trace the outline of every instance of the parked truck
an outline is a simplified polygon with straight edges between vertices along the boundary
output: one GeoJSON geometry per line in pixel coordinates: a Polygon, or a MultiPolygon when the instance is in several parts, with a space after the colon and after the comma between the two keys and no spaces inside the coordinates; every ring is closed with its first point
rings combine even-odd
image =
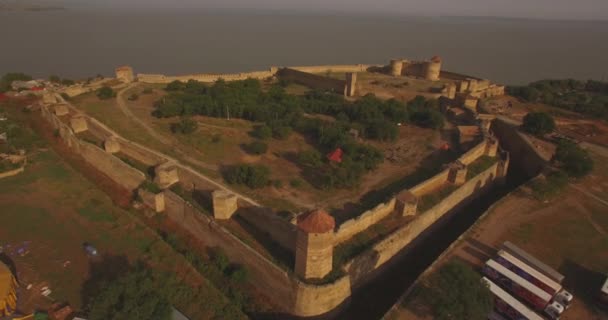
{"type": "Polygon", "coordinates": [[[539,260],[514,244],[508,241],[503,243],[502,249],[530,266],[546,276],[561,284],[565,277],[557,271],[539,260]]]}
{"type": "Polygon", "coordinates": [[[526,306],[508,293],[499,286],[484,276],[482,279],[487,283],[490,290],[494,297],[494,311],[488,315],[488,320],[500,320],[504,319],[515,320],[545,320],[526,306]]]}
{"type": "Polygon", "coordinates": [[[529,304],[534,309],[540,312],[543,312],[553,319],[558,319],[564,309],[562,305],[552,299],[553,297],[548,293],[535,286],[525,279],[511,271],[490,258],[483,267],[483,271],[487,278],[488,278],[512,294],[529,304]]]}
{"type": "Polygon", "coordinates": [[[504,250],[500,250],[497,257],[496,256],[495,261],[516,274],[525,279],[537,287],[550,294],[554,300],[558,302],[566,308],[568,308],[573,298],[572,294],[565,290],[563,288],[561,284],[543,274],[511,254],[504,250]]]}

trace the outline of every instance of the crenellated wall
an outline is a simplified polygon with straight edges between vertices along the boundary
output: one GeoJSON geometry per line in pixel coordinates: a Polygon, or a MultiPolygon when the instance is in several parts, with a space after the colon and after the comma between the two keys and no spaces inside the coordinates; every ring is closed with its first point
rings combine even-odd
{"type": "Polygon", "coordinates": [[[478,144],[459,157],[458,161],[465,165],[468,165],[476,160],[480,157],[484,155],[486,151],[488,142],[486,138],[478,144]]]}
{"type": "Polygon", "coordinates": [[[417,197],[419,197],[437,189],[445,184],[448,180],[450,172],[449,167],[436,175],[426,180],[410,189],[408,190],[417,197]]]}
{"type": "Polygon", "coordinates": [[[81,155],[87,162],[98,170],[106,175],[115,182],[129,190],[134,190],[138,188],[141,183],[145,180],[145,175],[116,157],[89,143],[81,140],[75,135],[72,129],[57,116],[50,111],[47,106],[41,106],[41,115],[59,132],[59,135],[66,144],[75,152],[81,155]]]}
{"type": "Polygon", "coordinates": [[[367,277],[376,269],[396,255],[412,241],[428,228],[440,219],[447,213],[455,207],[480,195],[482,188],[488,188],[493,185],[497,174],[498,164],[495,164],[475,177],[471,179],[457,189],[439,203],[430,209],[419,214],[412,222],[397,230],[387,237],[347,263],[346,269],[350,275],[352,283],[357,283],[364,280],[367,277]]]}
{"type": "Polygon", "coordinates": [[[395,209],[396,198],[393,198],[385,203],[381,203],[374,208],[365,212],[359,216],[344,222],[339,226],[335,234],[334,241],[334,245],[337,245],[350,239],[357,234],[365,230],[391,214],[395,209]]]}

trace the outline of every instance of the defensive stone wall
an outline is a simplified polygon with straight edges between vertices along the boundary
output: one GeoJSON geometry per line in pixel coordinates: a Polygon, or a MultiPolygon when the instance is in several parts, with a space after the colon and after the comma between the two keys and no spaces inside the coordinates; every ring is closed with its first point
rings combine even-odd
{"type": "Polygon", "coordinates": [[[508,119],[501,116],[498,116],[496,120],[492,122],[492,129],[498,138],[499,137],[504,149],[509,150],[510,159],[515,162],[521,164],[523,170],[530,176],[535,176],[549,163],[551,159],[547,159],[540,153],[536,149],[531,141],[522,133],[518,129],[520,123],[508,119]]]}
{"type": "Polygon", "coordinates": [[[249,208],[243,208],[237,211],[237,215],[247,222],[254,226],[257,229],[267,233],[272,237],[272,239],[283,247],[293,252],[295,251],[296,235],[296,226],[288,221],[280,217],[269,208],[257,207],[251,207],[249,208]]]}
{"type": "Polygon", "coordinates": [[[146,178],[144,174],[136,169],[130,166],[118,158],[93,145],[86,142],[81,142],[79,153],[86,161],[97,169],[105,174],[114,181],[129,190],[136,190],[146,178]]]}
{"type": "Polygon", "coordinates": [[[324,76],[287,68],[282,68],[277,74],[280,78],[289,81],[293,81],[300,84],[313,88],[328,90],[333,91],[336,93],[346,95],[346,81],[337,79],[329,78],[324,76]]]}
{"type": "Polygon", "coordinates": [[[460,157],[459,157],[458,161],[465,165],[468,165],[476,160],[480,157],[484,155],[486,151],[488,142],[485,138],[483,141],[472,148],[465,153],[460,157]]]}
{"type": "Polygon", "coordinates": [[[19,168],[3,172],[0,173],[0,179],[9,177],[14,176],[24,171],[24,166],[19,167],[19,168]]]}
{"type": "Polygon", "coordinates": [[[175,76],[168,76],[160,74],[138,74],[137,78],[139,82],[152,83],[169,83],[177,80],[178,81],[186,82],[190,80],[195,80],[201,82],[215,82],[220,79],[227,81],[245,80],[249,78],[258,79],[265,79],[274,76],[276,72],[276,68],[272,68],[267,71],[258,71],[241,73],[231,74],[198,74],[175,76]]]}
{"type": "Polygon", "coordinates": [[[355,65],[334,65],[312,66],[296,66],[286,67],[290,69],[308,73],[319,73],[334,72],[343,73],[341,72],[347,73],[352,72],[350,73],[364,72],[373,67],[383,67],[380,65],[357,64],[355,65]]]}
{"type": "Polygon", "coordinates": [[[81,141],[74,133],[70,127],[50,111],[47,106],[42,106],[41,111],[44,118],[51,123],[54,128],[58,130],[60,136],[68,146],[81,155],[87,162],[106,175],[111,179],[120,185],[130,190],[135,190],[145,179],[145,175],[139,171],[125,163],[116,157],[93,145],[87,142],[81,141]]]}
{"type": "Polygon", "coordinates": [[[424,231],[440,219],[448,212],[457,206],[462,204],[481,194],[481,189],[492,185],[497,175],[498,164],[495,164],[472,179],[468,181],[435,206],[420,215],[410,223],[399,229],[372,247],[348,262],[346,268],[351,278],[351,283],[358,283],[369,277],[372,272],[397,254],[424,231]]]}
{"type": "Polygon", "coordinates": [[[437,189],[445,184],[448,180],[450,172],[449,167],[436,175],[430,178],[415,186],[409,190],[411,193],[417,197],[419,197],[437,189]]]}
{"type": "Polygon", "coordinates": [[[319,315],[332,310],[338,306],[351,295],[349,278],[344,277],[330,284],[318,286],[305,284],[298,280],[287,272],[281,269],[232,234],[209,217],[203,214],[170,190],[165,190],[165,214],[170,219],[193,236],[211,247],[221,247],[227,255],[231,261],[247,266],[251,274],[251,280],[257,288],[270,297],[275,297],[274,302],[285,312],[303,317],[319,315]]]}
{"type": "Polygon", "coordinates": [[[381,203],[374,208],[365,212],[361,215],[355,218],[346,221],[341,224],[335,234],[334,245],[337,245],[350,239],[357,234],[367,229],[392,213],[395,209],[396,198],[393,198],[385,203],[381,203]]]}

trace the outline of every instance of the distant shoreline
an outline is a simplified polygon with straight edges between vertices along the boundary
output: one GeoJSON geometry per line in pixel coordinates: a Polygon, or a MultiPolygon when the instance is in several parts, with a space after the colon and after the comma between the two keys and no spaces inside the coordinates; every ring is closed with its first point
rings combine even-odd
{"type": "Polygon", "coordinates": [[[30,12],[38,12],[59,11],[63,11],[67,10],[67,8],[59,6],[33,6],[35,5],[29,6],[14,6],[8,5],[8,6],[0,4],[0,12],[6,12],[17,11],[21,12],[25,11],[30,12]]]}

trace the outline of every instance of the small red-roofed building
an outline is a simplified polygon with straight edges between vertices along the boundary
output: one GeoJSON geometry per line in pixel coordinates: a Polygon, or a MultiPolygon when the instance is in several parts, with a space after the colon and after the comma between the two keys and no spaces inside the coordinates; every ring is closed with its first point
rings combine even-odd
{"type": "Polygon", "coordinates": [[[334,237],[335,219],[324,210],[318,209],[299,216],[297,220],[296,252],[295,271],[297,275],[305,279],[323,278],[332,271],[333,265],[333,255],[334,237]]]}
{"type": "Polygon", "coordinates": [[[338,148],[336,149],[327,155],[329,161],[331,162],[338,163],[342,163],[343,151],[341,148],[338,148]]]}

